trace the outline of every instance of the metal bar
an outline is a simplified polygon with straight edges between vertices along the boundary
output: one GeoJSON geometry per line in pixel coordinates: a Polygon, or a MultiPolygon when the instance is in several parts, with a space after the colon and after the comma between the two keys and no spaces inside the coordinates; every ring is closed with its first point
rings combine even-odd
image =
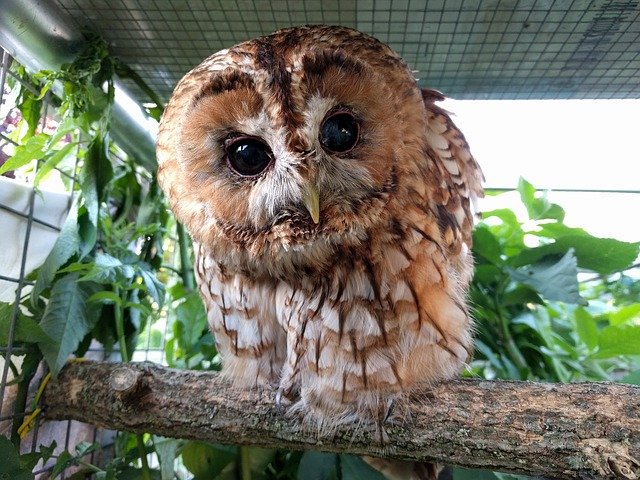
{"type": "MultiPolygon", "coordinates": [[[[0,280],[2,280],[17,283],[19,282],[19,279],[2,275],[0,275],[0,280]]],[[[24,283],[27,285],[32,285],[35,283],[31,281],[24,280],[24,283]]]]}
{"type": "Polygon", "coordinates": [[[11,71],[7,71],[8,76],[9,75],[17,81],[28,90],[35,95],[38,96],[40,93],[34,86],[20,77],[15,73],[11,71]]]}
{"type": "Polygon", "coordinates": [[[2,105],[3,98],[4,94],[4,87],[5,85],[7,72],[9,67],[9,63],[10,55],[2,48],[2,65],[0,73],[0,105],[2,105]]]}
{"type": "MultiPolygon", "coordinates": [[[[536,187],[537,191],[563,192],[574,193],[603,193],[626,194],[640,194],[640,190],[622,189],[592,189],[570,188],[544,188],[536,187]]],[[[498,191],[503,192],[512,191],[516,191],[518,187],[494,187],[484,186],[485,191],[498,191]]]]}
{"type": "MultiPolygon", "coordinates": [[[[29,218],[29,214],[20,211],[6,205],[0,203],[0,208],[18,216],[25,218],[29,218]]],[[[55,225],[42,220],[38,219],[34,217],[32,219],[34,222],[52,229],[56,231],[60,231],[61,229],[55,225]]]]}
{"type": "MultiPolygon", "coordinates": [[[[16,146],[19,146],[19,144],[15,141],[5,135],[1,133],[0,134],[0,138],[6,141],[7,142],[12,144],[16,146]]],[[[0,86],[4,84],[2,83],[0,83],[0,86]]],[[[0,99],[1,101],[1,97],[0,99]]]]}

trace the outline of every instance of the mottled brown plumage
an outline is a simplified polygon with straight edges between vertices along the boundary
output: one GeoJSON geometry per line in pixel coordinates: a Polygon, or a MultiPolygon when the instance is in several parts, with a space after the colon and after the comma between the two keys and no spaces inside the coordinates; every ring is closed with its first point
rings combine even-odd
{"type": "Polygon", "coordinates": [[[464,294],[472,274],[471,239],[474,200],[481,195],[482,175],[463,137],[446,112],[434,103],[444,98],[435,90],[421,90],[405,63],[389,47],[362,33],[347,28],[319,26],[288,29],[215,53],[186,75],[177,86],[161,123],[158,141],[159,178],[176,215],[192,235],[196,250],[196,276],[226,373],[239,387],[272,386],[295,403],[291,408],[326,427],[344,421],[385,422],[393,403],[418,384],[457,375],[472,351],[471,326],[464,294]],[[255,175],[242,175],[237,162],[246,158],[244,153],[261,170],[255,175]]]}

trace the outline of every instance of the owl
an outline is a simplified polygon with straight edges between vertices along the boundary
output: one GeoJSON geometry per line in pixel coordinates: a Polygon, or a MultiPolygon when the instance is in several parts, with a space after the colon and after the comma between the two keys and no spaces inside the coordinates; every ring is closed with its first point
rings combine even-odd
{"type": "Polygon", "coordinates": [[[382,424],[393,416],[394,405],[417,386],[457,375],[470,357],[472,350],[471,322],[464,294],[472,275],[471,234],[476,199],[482,195],[482,173],[469,151],[468,144],[445,110],[435,104],[444,98],[437,90],[421,90],[408,66],[390,47],[365,34],[344,27],[308,26],[286,29],[215,53],[185,75],[176,87],[160,125],[157,145],[158,177],[177,219],[185,225],[194,241],[196,278],[226,375],[239,388],[273,388],[274,400],[324,427],[353,421],[382,424]]]}

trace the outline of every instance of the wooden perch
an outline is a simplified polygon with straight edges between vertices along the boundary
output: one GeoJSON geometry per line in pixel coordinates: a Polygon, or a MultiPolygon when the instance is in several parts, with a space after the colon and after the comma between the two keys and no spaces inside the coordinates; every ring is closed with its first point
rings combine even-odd
{"type": "Polygon", "coordinates": [[[607,383],[553,384],[508,381],[450,380],[416,393],[409,404],[410,420],[403,426],[390,425],[385,427],[390,441],[381,447],[374,428],[345,426],[330,433],[318,433],[316,429],[275,409],[273,391],[251,392],[234,390],[218,373],[167,369],[150,363],[113,364],[107,363],[78,362],[67,365],[57,379],[47,386],[43,403],[46,419],[73,419],[111,429],[222,443],[292,449],[312,449],[404,459],[436,461],[471,468],[480,468],[556,478],[603,478],[640,479],[640,387],[607,383]]]}

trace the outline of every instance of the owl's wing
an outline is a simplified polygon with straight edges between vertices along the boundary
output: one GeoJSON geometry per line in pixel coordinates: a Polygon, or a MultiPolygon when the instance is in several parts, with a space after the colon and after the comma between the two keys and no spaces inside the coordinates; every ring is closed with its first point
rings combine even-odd
{"type": "MultiPolygon", "coordinates": [[[[442,180],[441,184],[443,195],[441,203],[445,210],[451,215],[450,219],[451,226],[454,230],[458,229],[467,245],[471,246],[471,232],[474,221],[474,215],[478,213],[477,200],[484,196],[482,185],[484,177],[480,167],[472,155],[468,144],[462,132],[457,128],[448,112],[434,103],[444,100],[444,95],[434,89],[423,89],[422,94],[427,114],[427,138],[433,158],[439,171],[439,176],[442,180]]],[[[440,212],[439,218],[447,217],[446,212],[440,212]]]]}

